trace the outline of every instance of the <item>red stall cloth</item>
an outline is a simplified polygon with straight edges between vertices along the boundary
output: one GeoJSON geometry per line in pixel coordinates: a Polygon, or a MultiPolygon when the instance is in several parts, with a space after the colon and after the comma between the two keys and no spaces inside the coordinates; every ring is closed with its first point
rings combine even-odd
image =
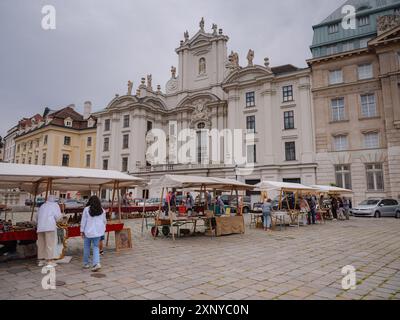
{"type": "MultiPolygon", "coordinates": [[[[28,230],[27,231],[23,231],[1,232],[0,235],[0,242],[17,241],[37,241],[37,235],[36,230],[28,230]]],[[[116,224],[107,224],[106,229],[106,233],[110,232],[119,231],[123,230],[125,224],[121,223],[116,224]]],[[[71,238],[76,237],[80,237],[80,225],[75,227],[68,227],[68,237],[71,238]]]]}
{"type": "Polygon", "coordinates": [[[18,231],[6,232],[0,233],[0,242],[15,241],[36,241],[37,239],[37,235],[36,230],[29,230],[25,231],[18,231]]]}
{"type": "MultiPolygon", "coordinates": [[[[110,232],[119,231],[123,230],[124,226],[124,224],[123,223],[120,223],[116,224],[107,224],[106,229],[106,233],[110,232]]],[[[79,237],[80,237],[80,226],[76,226],[72,227],[68,227],[68,238],[79,237]]]]}

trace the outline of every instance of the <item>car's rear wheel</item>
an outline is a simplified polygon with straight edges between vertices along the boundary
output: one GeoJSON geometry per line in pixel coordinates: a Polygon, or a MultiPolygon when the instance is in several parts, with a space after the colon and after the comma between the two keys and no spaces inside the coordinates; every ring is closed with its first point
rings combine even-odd
{"type": "Polygon", "coordinates": [[[395,214],[396,219],[400,219],[400,211],[396,212],[396,216],[395,214]]]}
{"type": "Polygon", "coordinates": [[[377,218],[381,218],[381,214],[378,210],[377,213],[376,211],[374,217],[377,218]]]}

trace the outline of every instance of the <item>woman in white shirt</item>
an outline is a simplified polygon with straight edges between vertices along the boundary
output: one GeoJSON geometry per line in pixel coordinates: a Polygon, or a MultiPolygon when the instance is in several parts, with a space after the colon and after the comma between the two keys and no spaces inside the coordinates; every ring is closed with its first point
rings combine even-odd
{"type": "Polygon", "coordinates": [[[56,233],[57,229],[57,223],[62,217],[61,211],[59,206],[54,195],[50,195],[47,201],[40,208],[36,217],[37,227],[37,233],[38,241],[37,239],[38,255],[38,266],[44,266],[46,260],[48,265],[55,267],[57,264],[53,262],[55,258],[56,233]]]}
{"type": "Polygon", "coordinates": [[[93,250],[92,271],[95,272],[101,269],[100,258],[99,246],[100,238],[105,234],[107,221],[105,212],[101,205],[100,199],[96,196],[92,196],[88,202],[88,206],[84,209],[81,224],[81,235],[84,240],[84,256],[83,261],[85,270],[90,268],[89,259],[91,246],[93,242],[93,250]]]}

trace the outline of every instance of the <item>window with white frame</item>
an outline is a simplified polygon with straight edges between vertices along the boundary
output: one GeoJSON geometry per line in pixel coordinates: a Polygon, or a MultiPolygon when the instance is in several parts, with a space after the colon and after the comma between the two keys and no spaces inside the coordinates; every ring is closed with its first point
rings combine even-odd
{"type": "Polygon", "coordinates": [[[110,119],[106,119],[104,123],[104,131],[110,131],[111,124],[111,120],[110,119]]]}
{"type": "Polygon", "coordinates": [[[337,22],[336,24],[332,24],[328,26],[328,32],[329,34],[333,34],[339,32],[339,25],[337,22]]]}
{"type": "Polygon", "coordinates": [[[129,128],[130,124],[130,116],[128,115],[124,115],[123,120],[123,128],[129,128]]]}
{"type": "Polygon", "coordinates": [[[122,144],[122,148],[124,149],[128,149],[129,147],[129,135],[127,134],[125,135],[123,135],[122,144]]]}
{"type": "Polygon", "coordinates": [[[379,148],[379,133],[377,132],[367,132],[369,133],[364,133],[364,147],[367,149],[372,149],[379,148]]]}
{"type": "Polygon", "coordinates": [[[339,135],[334,137],[334,151],[343,151],[348,150],[348,139],[347,135],[339,135]]]}
{"type": "Polygon", "coordinates": [[[327,55],[331,55],[339,53],[338,52],[338,46],[336,45],[330,45],[332,46],[328,46],[327,49],[327,55]]]}
{"type": "Polygon", "coordinates": [[[372,164],[368,164],[366,165],[367,187],[368,191],[383,191],[384,189],[384,180],[383,169],[383,165],[379,163],[374,163],[372,164]]]}
{"type": "Polygon", "coordinates": [[[103,146],[103,150],[104,152],[108,152],[109,150],[110,145],[110,141],[109,137],[105,137],[104,140],[103,146]]]}
{"type": "Polygon", "coordinates": [[[254,107],[256,105],[255,102],[255,92],[253,91],[251,92],[247,92],[246,95],[246,107],[254,107]]]}
{"type": "Polygon", "coordinates": [[[354,50],[354,42],[345,42],[344,44],[343,42],[342,50],[343,52],[350,51],[354,50]]]}
{"type": "Polygon", "coordinates": [[[122,160],[122,166],[121,171],[124,172],[128,172],[128,157],[123,157],[122,160]]]}
{"type": "Polygon", "coordinates": [[[293,140],[293,142],[285,142],[285,160],[288,161],[296,161],[296,144],[293,140]]]}
{"type": "Polygon", "coordinates": [[[332,120],[333,122],[344,121],[345,119],[345,111],[344,98],[339,98],[335,99],[332,99],[331,102],[331,110],[332,120]]]}
{"type": "Polygon", "coordinates": [[[90,168],[91,164],[91,156],[92,155],[88,154],[86,156],[86,167],[89,168],[90,168]]]}
{"type": "Polygon", "coordinates": [[[350,165],[336,165],[335,167],[336,185],[337,187],[351,190],[352,189],[351,178],[351,174],[350,165]]]}
{"type": "Polygon", "coordinates": [[[104,170],[108,170],[108,167],[109,163],[108,159],[103,159],[103,164],[102,169],[104,170]]]}
{"type": "Polygon", "coordinates": [[[248,145],[247,148],[247,163],[252,164],[256,163],[256,145],[248,145]]]}
{"type": "Polygon", "coordinates": [[[246,128],[248,133],[255,133],[256,131],[256,123],[255,116],[247,116],[246,121],[246,128]]]}
{"type": "Polygon", "coordinates": [[[367,48],[368,46],[368,42],[372,39],[370,38],[363,38],[365,39],[361,39],[360,42],[360,48],[367,48]]]}
{"type": "Polygon", "coordinates": [[[282,90],[283,96],[283,102],[289,102],[294,100],[293,89],[293,85],[289,85],[287,86],[283,86],[282,90]]]}
{"type": "Polygon", "coordinates": [[[359,80],[369,79],[373,78],[373,71],[372,64],[364,64],[358,66],[358,76],[359,80]]]}
{"type": "Polygon", "coordinates": [[[366,95],[361,95],[361,107],[362,117],[367,118],[375,117],[377,116],[377,112],[376,103],[375,94],[364,94],[366,95]]]}
{"type": "Polygon", "coordinates": [[[368,16],[362,16],[358,18],[358,23],[359,27],[361,27],[366,26],[370,24],[370,17],[368,16]]]}
{"type": "Polygon", "coordinates": [[[334,70],[329,72],[329,84],[333,85],[334,84],[338,84],[343,83],[343,74],[342,70],[334,70]]]}

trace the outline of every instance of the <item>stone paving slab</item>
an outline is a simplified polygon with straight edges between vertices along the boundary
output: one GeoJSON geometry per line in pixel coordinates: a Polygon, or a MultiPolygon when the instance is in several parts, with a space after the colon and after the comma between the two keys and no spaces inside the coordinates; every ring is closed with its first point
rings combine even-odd
{"type": "Polygon", "coordinates": [[[41,285],[43,274],[34,260],[14,261],[0,264],[0,299],[42,299],[67,300],[76,299],[111,300],[115,299],[130,300],[158,299],[163,300],[179,299],[252,300],[270,300],[274,299],[291,300],[319,300],[334,299],[343,300],[400,299],[400,220],[390,219],[363,219],[353,218],[349,221],[339,222],[328,222],[324,225],[288,229],[267,234],[261,230],[247,228],[246,234],[219,238],[199,237],[185,237],[173,242],[172,239],[160,237],[154,240],[148,231],[142,236],[140,232],[141,220],[125,221],[133,230],[134,250],[117,252],[111,248],[107,249],[102,260],[104,278],[94,278],[89,270],[82,270],[82,239],[69,240],[69,255],[73,256],[71,263],[57,266],[57,279],[66,283],[55,290],[44,290],[41,285]],[[357,289],[346,291],[342,289],[342,268],[348,265],[355,266],[357,275],[357,289]]]}

